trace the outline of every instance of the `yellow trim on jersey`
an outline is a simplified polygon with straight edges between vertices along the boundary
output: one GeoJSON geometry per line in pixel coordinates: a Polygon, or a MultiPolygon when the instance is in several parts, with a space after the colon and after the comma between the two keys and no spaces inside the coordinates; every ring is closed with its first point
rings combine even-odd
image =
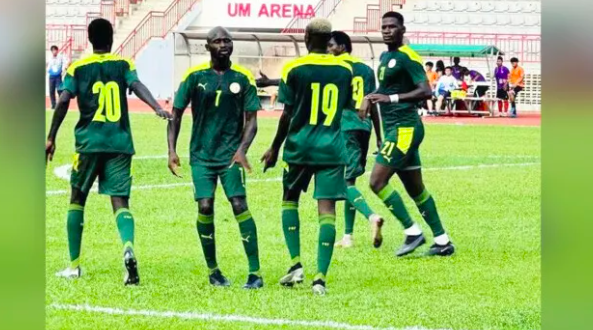
{"type": "Polygon", "coordinates": [[[422,57],[411,48],[407,45],[405,45],[399,48],[399,50],[400,52],[404,53],[413,61],[417,62],[422,65],[423,65],[423,62],[422,57]]]}
{"type": "Polygon", "coordinates": [[[282,74],[282,79],[285,83],[289,74],[292,70],[300,66],[307,65],[313,65],[336,66],[341,66],[347,69],[352,73],[352,66],[344,61],[344,60],[332,55],[328,54],[320,54],[312,53],[291,61],[286,64],[283,69],[282,74]]]}
{"type": "Polygon", "coordinates": [[[237,71],[238,72],[246,76],[250,84],[257,88],[256,81],[253,75],[250,70],[238,64],[234,64],[234,62],[231,66],[231,70],[237,71]]]}
{"type": "Polygon", "coordinates": [[[346,61],[352,62],[355,63],[363,63],[364,65],[364,61],[363,61],[359,58],[355,57],[350,54],[346,53],[344,53],[335,57],[337,58],[346,61]]]}
{"type": "Polygon", "coordinates": [[[136,70],[134,62],[130,59],[125,58],[115,54],[108,53],[104,54],[92,54],[86,57],[76,61],[70,65],[67,70],[67,74],[74,76],[75,70],[80,67],[91,64],[96,63],[102,63],[108,61],[126,61],[129,65],[130,72],[136,70]]]}
{"type": "Polygon", "coordinates": [[[181,82],[183,82],[192,74],[196,72],[206,70],[211,68],[211,64],[209,60],[208,62],[205,62],[193,67],[188,69],[182,78],[181,82]]]}

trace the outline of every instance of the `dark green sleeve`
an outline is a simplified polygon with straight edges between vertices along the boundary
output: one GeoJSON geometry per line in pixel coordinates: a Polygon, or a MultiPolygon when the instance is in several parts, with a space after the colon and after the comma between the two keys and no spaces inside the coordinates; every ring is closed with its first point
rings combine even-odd
{"type": "Polygon", "coordinates": [[[404,66],[406,70],[409,74],[414,84],[417,85],[423,82],[424,82],[428,81],[426,73],[424,70],[423,66],[419,63],[409,58],[408,58],[404,66]]]}
{"type": "Polygon", "coordinates": [[[189,75],[180,84],[175,97],[173,107],[184,110],[189,104],[192,96],[192,92],[194,89],[193,83],[195,79],[194,80],[194,75],[189,75]]]}
{"type": "Polygon", "coordinates": [[[376,90],[376,86],[375,75],[374,71],[370,67],[365,77],[364,78],[364,94],[365,96],[370,94],[376,90]]]}
{"type": "Polygon", "coordinates": [[[125,74],[125,79],[128,86],[131,86],[132,83],[138,81],[139,81],[138,74],[137,76],[137,72],[134,68],[134,70],[127,70],[125,74]]]}
{"type": "Polygon", "coordinates": [[[63,84],[63,90],[65,90],[69,91],[72,95],[76,96],[78,91],[77,88],[77,82],[75,76],[75,74],[70,74],[72,73],[68,72],[65,77],[63,84]]]}
{"type": "Polygon", "coordinates": [[[244,90],[243,94],[244,106],[244,111],[248,112],[252,112],[261,110],[261,105],[260,100],[257,94],[257,90],[256,86],[255,86],[250,83],[248,77],[245,80],[243,91],[244,90]]]}
{"type": "Polygon", "coordinates": [[[285,79],[281,79],[279,87],[278,96],[278,102],[287,105],[293,105],[295,104],[294,95],[294,91],[291,85],[292,76],[294,75],[294,72],[290,72],[287,77],[285,82],[285,79]]]}

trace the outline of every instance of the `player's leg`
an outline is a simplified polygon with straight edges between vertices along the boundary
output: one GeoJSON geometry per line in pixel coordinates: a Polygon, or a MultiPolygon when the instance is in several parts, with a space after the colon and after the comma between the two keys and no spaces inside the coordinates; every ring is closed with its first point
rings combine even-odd
{"type": "Polygon", "coordinates": [[[434,199],[425,187],[423,181],[420,167],[414,169],[398,171],[398,174],[408,194],[415,202],[423,218],[427,223],[433,232],[435,243],[430,249],[427,255],[434,255],[447,256],[454,253],[454,248],[447,235],[440,219],[434,199]]]}
{"type": "Polygon", "coordinates": [[[217,178],[217,169],[197,164],[192,166],[192,179],[194,186],[194,198],[198,205],[198,217],[196,223],[196,227],[199,239],[208,270],[210,284],[217,286],[229,286],[230,282],[224,276],[218,267],[216,255],[215,224],[214,226],[214,193],[216,188],[217,178]]]}
{"type": "Polygon", "coordinates": [[[55,274],[60,277],[71,278],[76,278],[81,276],[80,259],[81,251],[82,237],[84,226],[84,209],[89,192],[97,176],[97,156],[94,154],[75,154],[71,175],[71,193],[70,204],[67,216],[67,226],[68,246],[70,259],[70,263],[69,267],[55,274]]]}
{"type": "Polygon", "coordinates": [[[332,166],[330,167],[318,167],[314,168],[315,174],[315,190],[313,196],[318,202],[319,226],[320,224],[318,243],[317,273],[312,284],[313,293],[321,295],[325,294],[326,278],[333,254],[334,245],[336,233],[335,226],[336,213],[335,208],[336,201],[342,200],[346,199],[346,183],[344,179],[345,166],[332,166]]]}
{"type": "Polygon", "coordinates": [[[279,281],[281,285],[291,287],[298,283],[302,283],[304,279],[303,267],[300,260],[300,223],[298,207],[301,191],[306,191],[308,185],[311,179],[312,173],[302,166],[296,165],[286,165],[284,170],[283,179],[282,219],[282,225],[285,242],[287,246],[291,260],[291,266],[286,274],[279,281]]]}
{"type": "Polygon", "coordinates": [[[135,285],[139,284],[140,278],[139,278],[137,262],[134,251],[135,225],[133,215],[129,208],[129,198],[131,190],[132,180],[132,156],[124,154],[104,154],[99,168],[99,193],[110,196],[113,210],[117,226],[123,246],[123,258],[126,271],[124,285],[135,285]]]}
{"type": "MultiPolygon", "coordinates": [[[[405,207],[401,197],[388,182],[395,173],[410,166],[410,156],[414,154],[423,139],[424,131],[421,121],[405,127],[398,127],[386,134],[385,141],[380,153],[377,157],[377,161],[371,177],[371,188],[379,197],[391,211],[394,216],[401,222],[406,236],[406,240],[396,253],[397,256],[402,256],[410,253],[425,243],[425,239],[419,226],[413,221],[405,207]]],[[[380,226],[375,226],[373,231],[376,241],[378,236],[380,243],[380,226]]]]}
{"type": "Polygon", "coordinates": [[[55,97],[57,86],[58,88],[55,77],[51,77],[50,75],[49,80],[49,90],[51,106],[51,109],[55,109],[56,105],[56,95],[55,97]]]}
{"type": "Polygon", "coordinates": [[[370,137],[370,132],[359,130],[353,130],[344,133],[348,157],[345,176],[347,188],[346,193],[346,199],[344,207],[345,227],[344,237],[340,241],[336,243],[336,246],[346,247],[350,247],[354,244],[352,238],[356,211],[364,215],[366,219],[374,221],[382,221],[381,217],[374,212],[367,203],[365,199],[355,185],[356,179],[364,174],[365,170],[370,137]]]}
{"type": "Polygon", "coordinates": [[[257,230],[255,222],[248,208],[246,199],[245,178],[245,172],[243,168],[236,164],[229,168],[225,168],[223,173],[220,174],[221,183],[227,197],[231,203],[233,212],[238,223],[241,237],[246,255],[248,260],[249,270],[248,278],[244,288],[249,289],[257,289],[263,287],[263,279],[261,278],[259,256],[257,230]]]}
{"type": "Polygon", "coordinates": [[[516,100],[517,86],[509,91],[510,110],[509,116],[513,117],[516,113],[516,104],[515,102],[516,100]]]}

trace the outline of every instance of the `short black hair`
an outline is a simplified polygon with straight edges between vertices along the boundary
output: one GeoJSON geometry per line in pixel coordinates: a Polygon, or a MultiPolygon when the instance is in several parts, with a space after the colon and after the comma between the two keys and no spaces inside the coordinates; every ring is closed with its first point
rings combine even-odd
{"type": "Polygon", "coordinates": [[[404,19],[403,15],[398,12],[390,11],[388,12],[387,12],[381,17],[384,18],[395,18],[399,21],[401,25],[404,25],[404,19]]]}
{"type": "Polygon", "coordinates": [[[498,56],[497,60],[503,61],[503,57],[502,56],[498,56]]]}
{"type": "Polygon", "coordinates": [[[433,66],[434,68],[434,66],[433,62],[429,61],[427,63],[426,61],[426,66],[428,66],[432,68],[433,66]]]}
{"type": "Polygon", "coordinates": [[[456,63],[460,62],[460,57],[454,57],[453,60],[454,63],[456,63]]]}
{"type": "Polygon", "coordinates": [[[511,58],[510,62],[513,63],[518,63],[519,61],[519,59],[515,57],[511,58]]]}
{"type": "Polygon", "coordinates": [[[331,33],[331,37],[333,38],[337,45],[344,45],[346,52],[351,53],[352,51],[352,45],[351,38],[345,32],[339,31],[334,31],[331,33]]]}
{"type": "Polygon", "coordinates": [[[52,51],[55,49],[55,50],[59,50],[59,49],[56,45],[52,45],[50,48],[51,52],[52,51]]]}
{"type": "Polygon", "coordinates": [[[113,43],[113,27],[111,23],[107,20],[102,18],[97,18],[90,23],[88,27],[88,37],[94,49],[110,49],[113,43]]]}

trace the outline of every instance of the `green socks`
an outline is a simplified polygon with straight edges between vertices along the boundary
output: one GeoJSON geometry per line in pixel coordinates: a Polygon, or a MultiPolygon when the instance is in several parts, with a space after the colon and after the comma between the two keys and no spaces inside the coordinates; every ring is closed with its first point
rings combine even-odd
{"type": "Polygon", "coordinates": [[[249,272],[253,274],[258,274],[260,268],[258,250],[257,231],[255,223],[249,210],[247,210],[241,214],[234,216],[239,224],[240,233],[244,248],[248,259],[249,267],[249,272]]]}
{"type": "Polygon", "coordinates": [[[345,234],[353,234],[354,221],[355,217],[357,211],[364,215],[368,220],[374,212],[370,208],[366,202],[364,198],[358,189],[354,186],[348,186],[347,191],[347,200],[344,207],[345,223],[345,234]]]}
{"type": "Polygon", "coordinates": [[[333,252],[336,234],[335,225],[335,215],[329,214],[321,214],[319,217],[320,228],[318,246],[318,273],[315,279],[320,279],[325,280],[331,260],[333,252]]]}
{"type": "Polygon", "coordinates": [[[402,199],[399,194],[395,191],[393,187],[388,184],[378,193],[378,196],[384,203],[389,209],[394,216],[399,220],[405,229],[411,227],[414,223],[406,209],[402,199]]]}
{"type": "Polygon", "coordinates": [[[445,233],[439,216],[436,208],[436,204],[433,198],[427,190],[424,190],[422,194],[414,198],[414,200],[422,216],[431,229],[435,238],[445,233]]]}
{"type": "Polygon", "coordinates": [[[300,262],[300,244],[299,225],[298,202],[287,201],[283,201],[282,206],[282,225],[286,244],[290,253],[291,259],[293,265],[300,262]]]}
{"type": "Polygon", "coordinates": [[[353,232],[354,224],[356,213],[356,209],[351,203],[349,200],[346,200],[344,206],[345,228],[345,234],[350,236],[353,232]]]}
{"type": "Polygon", "coordinates": [[[79,259],[81,251],[82,236],[84,223],[84,206],[76,204],[71,204],[68,211],[67,220],[67,230],[71,268],[75,268],[79,266],[79,259]]]}
{"type": "Polygon", "coordinates": [[[118,229],[122,242],[124,245],[124,250],[130,248],[128,249],[133,249],[134,239],[134,220],[132,215],[128,208],[121,208],[116,211],[115,215],[118,229]]]}
{"type": "Polygon", "coordinates": [[[200,240],[203,252],[206,263],[211,272],[218,268],[217,263],[216,257],[215,238],[215,229],[213,221],[214,219],[214,215],[205,215],[198,213],[198,219],[196,224],[197,228],[198,235],[200,240]]]}

